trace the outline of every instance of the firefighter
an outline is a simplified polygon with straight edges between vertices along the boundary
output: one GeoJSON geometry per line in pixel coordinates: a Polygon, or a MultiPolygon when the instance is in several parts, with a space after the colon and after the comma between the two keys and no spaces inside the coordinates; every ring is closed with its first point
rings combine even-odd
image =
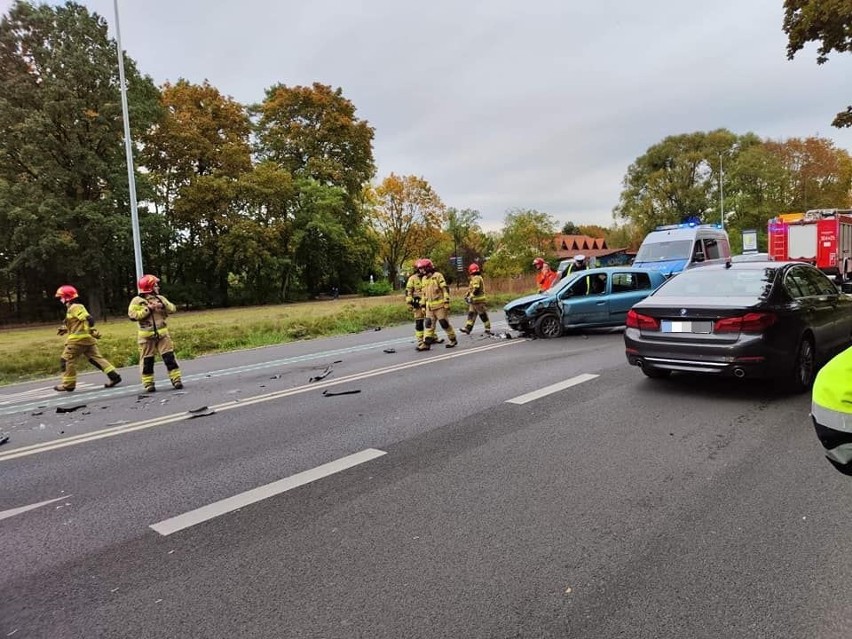
{"type": "Polygon", "coordinates": [[[106,374],[109,381],[103,386],[110,388],[121,382],[121,378],[112,364],[102,356],[96,342],[101,336],[95,325],[94,320],[80,301],[76,288],[70,285],[62,285],[57,290],[55,296],[66,308],[66,315],[63,323],[56,333],[67,336],[61,358],[61,384],[54,387],[54,390],[70,392],[76,389],[76,360],[81,356],[85,356],[91,364],[106,374]]]}
{"type": "Polygon", "coordinates": [[[145,273],[137,282],[138,295],[131,300],[128,310],[128,317],[132,320],[138,322],[137,340],[140,352],[141,382],[146,392],[155,392],[154,369],[155,356],[159,353],[168,372],[169,379],[175,389],[183,389],[180,369],[174,354],[174,346],[167,327],[166,317],[176,311],[176,306],[159,293],[159,277],[145,273]]]}
{"type": "Polygon", "coordinates": [[[471,333],[476,320],[477,314],[484,324],[484,335],[492,335],[490,319],[487,313],[487,300],[484,288],[484,282],[479,265],[475,263],[471,263],[468,268],[469,276],[470,274],[468,289],[465,299],[468,304],[468,310],[467,319],[464,327],[459,330],[467,335],[471,333]]]}
{"type": "Polygon", "coordinates": [[[848,348],[828,362],[820,371],[815,379],[812,394],[812,407],[811,414],[817,436],[825,449],[827,458],[837,470],[846,475],[852,475],[852,348],[848,348]]]}
{"type": "Polygon", "coordinates": [[[426,308],[426,316],[423,342],[416,347],[418,351],[430,350],[431,344],[437,343],[435,323],[439,323],[447,335],[448,341],[444,348],[454,348],[457,344],[456,334],[448,319],[450,304],[449,288],[443,275],[434,269],[432,261],[428,259],[421,259],[415,264],[421,276],[422,290],[422,300],[426,308]]]}
{"type": "MultiPolygon", "coordinates": [[[[407,280],[405,288],[405,301],[412,309],[415,326],[415,335],[418,349],[423,344],[424,338],[424,327],[426,315],[425,304],[422,299],[422,277],[416,266],[407,280]]],[[[421,262],[418,259],[416,263],[421,262]]]]}
{"type": "Polygon", "coordinates": [[[559,276],[556,272],[552,270],[549,264],[542,257],[538,257],[533,260],[533,267],[538,271],[536,275],[536,283],[538,288],[538,292],[542,293],[549,289],[557,280],[559,276]]]}

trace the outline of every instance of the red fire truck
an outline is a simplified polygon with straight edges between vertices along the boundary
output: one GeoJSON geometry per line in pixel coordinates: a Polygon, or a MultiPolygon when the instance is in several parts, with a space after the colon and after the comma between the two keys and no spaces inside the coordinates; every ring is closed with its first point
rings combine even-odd
{"type": "Polygon", "coordinates": [[[852,209],[818,209],[800,213],[785,213],[769,220],[768,227],[768,250],[771,260],[799,260],[809,262],[827,274],[837,276],[840,281],[848,280],[852,274],[852,209]]]}

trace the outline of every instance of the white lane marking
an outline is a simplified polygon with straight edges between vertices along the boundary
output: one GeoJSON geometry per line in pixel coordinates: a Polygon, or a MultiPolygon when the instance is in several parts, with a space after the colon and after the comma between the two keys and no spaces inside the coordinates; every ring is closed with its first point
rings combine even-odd
{"type": "Polygon", "coordinates": [[[505,401],[505,402],[520,405],[539,399],[548,395],[594,379],[599,376],[595,374],[582,374],[569,379],[531,392],[505,401]]]}
{"type": "MultiPolygon", "coordinates": [[[[0,406],[20,402],[18,401],[29,399],[67,398],[71,395],[61,394],[52,387],[46,387],[38,388],[11,394],[0,395],[0,406]]],[[[102,388],[102,385],[87,383],[78,383],[76,388],[77,392],[102,388]]]]}
{"type": "Polygon", "coordinates": [[[384,450],[366,449],[359,452],[336,460],[271,483],[219,501],[151,525],[150,527],[161,535],[166,536],[252,504],[372,460],[387,454],[384,450]]]}
{"type": "Polygon", "coordinates": [[[0,520],[12,517],[41,507],[52,503],[70,498],[72,495],[68,495],[57,498],[33,504],[12,509],[0,512],[0,520]]]}
{"type": "MultiPolygon", "coordinates": [[[[471,348],[446,354],[394,365],[342,377],[332,380],[317,382],[293,388],[212,406],[208,407],[217,413],[241,407],[265,402],[382,375],[441,361],[452,359],[524,342],[524,339],[503,341],[481,347],[471,348]]],[[[182,412],[64,438],[50,442],[41,443],[12,449],[0,455],[0,462],[36,454],[135,431],[165,425],[190,419],[191,415],[186,412],[182,412]]]]}

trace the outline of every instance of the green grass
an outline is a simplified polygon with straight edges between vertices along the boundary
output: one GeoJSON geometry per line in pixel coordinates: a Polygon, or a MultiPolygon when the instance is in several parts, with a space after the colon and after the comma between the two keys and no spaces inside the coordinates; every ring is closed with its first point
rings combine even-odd
{"type": "MultiPolygon", "coordinates": [[[[410,309],[404,304],[402,294],[388,296],[332,300],[292,304],[178,313],[169,318],[169,328],[174,341],[178,360],[195,358],[201,355],[266,346],[326,336],[353,333],[412,322],[410,309]]],[[[56,335],[59,320],[54,325],[1,330],[0,335],[0,385],[59,375],[59,359],[65,338],[56,335]]],[[[117,367],[137,365],[139,360],[136,339],[136,324],[123,318],[113,318],[97,324],[103,336],[98,343],[103,355],[117,367]]],[[[491,296],[489,303],[490,313],[494,319],[502,319],[502,306],[519,294],[504,293],[491,296]]],[[[465,313],[467,307],[459,294],[452,302],[452,313],[465,313]]],[[[81,362],[80,370],[90,370],[90,365],[81,362]]]]}

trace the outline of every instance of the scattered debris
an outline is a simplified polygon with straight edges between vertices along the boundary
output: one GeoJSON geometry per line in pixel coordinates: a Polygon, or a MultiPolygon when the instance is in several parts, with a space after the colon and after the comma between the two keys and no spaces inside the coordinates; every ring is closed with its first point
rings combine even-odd
{"type": "Polygon", "coordinates": [[[230,390],[225,394],[231,395],[238,394],[242,392],[240,389],[233,389],[235,390],[230,390]]]}
{"type": "Polygon", "coordinates": [[[384,353],[391,354],[396,353],[396,350],[392,348],[388,348],[383,350],[384,353]]]}
{"type": "Polygon", "coordinates": [[[56,409],[56,413],[68,413],[73,412],[86,407],[86,404],[78,404],[80,405],[68,406],[58,406],[56,409]]]}
{"type": "Polygon", "coordinates": [[[282,374],[277,374],[270,377],[271,380],[275,380],[280,379],[281,375],[282,374]]]}
{"type": "Polygon", "coordinates": [[[155,604],[158,604],[162,602],[164,600],[162,599],[157,599],[155,602],[155,604]]]}
{"type": "Polygon", "coordinates": [[[43,411],[36,411],[31,413],[31,416],[39,416],[43,414],[43,411]]]}
{"type": "Polygon", "coordinates": [[[332,371],[333,364],[329,364],[323,372],[316,376],[309,378],[309,383],[312,382],[319,381],[323,379],[329,375],[332,371]]]}
{"type": "Polygon", "coordinates": [[[143,393],[144,394],[139,394],[137,397],[137,403],[142,400],[149,399],[150,399],[152,395],[143,393]]]}
{"type": "Polygon", "coordinates": [[[1,445],[9,441],[10,437],[8,433],[6,433],[0,432],[0,445],[1,445]]]}
{"type": "Polygon", "coordinates": [[[119,588],[114,588],[113,590],[112,588],[110,592],[113,593],[118,592],[119,588]]]}
{"type": "Polygon", "coordinates": [[[260,388],[264,388],[267,386],[264,384],[260,384],[259,386],[260,388]]]}
{"type": "Polygon", "coordinates": [[[91,413],[91,411],[84,411],[83,410],[82,415],[90,415],[91,413]]]}
{"type": "Polygon", "coordinates": [[[379,331],[383,329],[380,327],[376,327],[372,330],[377,331],[379,331]]]}
{"type": "Polygon", "coordinates": [[[215,411],[211,409],[207,406],[203,406],[198,408],[187,411],[191,418],[199,417],[203,416],[207,416],[215,414],[215,411]]]}
{"type": "Polygon", "coordinates": [[[325,390],[323,391],[323,395],[327,397],[337,396],[344,395],[357,394],[362,391],[359,389],[355,389],[353,390],[348,390],[344,391],[332,392],[325,390]]]}

